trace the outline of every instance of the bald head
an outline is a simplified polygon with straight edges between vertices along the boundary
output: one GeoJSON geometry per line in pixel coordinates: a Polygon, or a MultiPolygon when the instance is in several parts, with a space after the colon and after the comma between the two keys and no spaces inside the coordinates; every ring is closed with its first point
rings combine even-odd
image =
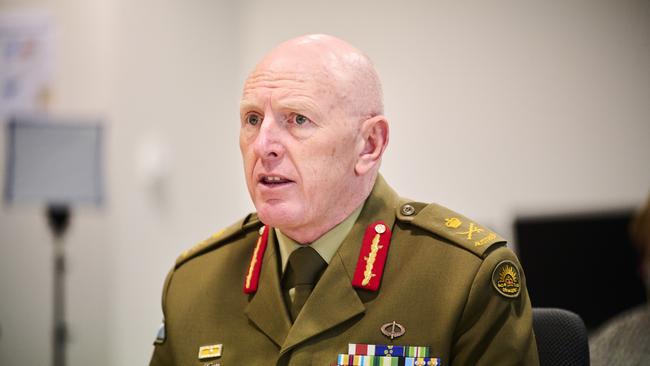
{"type": "Polygon", "coordinates": [[[363,119],[383,114],[382,88],[379,78],[370,59],[362,52],[350,44],[338,38],[328,35],[317,34],[303,36],[283,42],[265,56],[256,67],[250,75],[247,84],[252,80],[256,80],[257,76],[266,72],[291,72],[293,77],[305,79],[309,78],[320,79],[321,87],[331,93],[336,100],[340,109],[359,119],[363,119]]]}

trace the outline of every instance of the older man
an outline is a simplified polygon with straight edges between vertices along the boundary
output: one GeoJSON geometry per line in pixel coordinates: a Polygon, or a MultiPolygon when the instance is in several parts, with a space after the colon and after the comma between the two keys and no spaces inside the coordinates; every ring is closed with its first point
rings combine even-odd
{"type": "Polygon", "coordinates": [[[289,365],[384,364],[526,365],[538,364],[529,300],[523,275],[517,259],[498,235],[469,219],[436,204],[426,204],[400,198],[377,173],[389,138],[389,123],[384,115],[380,82],[368,57],[347,43],[331,36],[311,35],[287,41],[272,51],[258,64],[245,83],[240,109],[240,143],[247,186],[257,211],[181,255],[166,280],[163,291],[164,323],[155,342],[151,365],[289,365]]]}

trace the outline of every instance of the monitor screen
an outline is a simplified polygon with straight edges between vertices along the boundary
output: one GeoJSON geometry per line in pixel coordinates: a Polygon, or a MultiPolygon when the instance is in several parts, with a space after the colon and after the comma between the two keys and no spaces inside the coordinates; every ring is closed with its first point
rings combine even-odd
{"type": "Polygon", "coordinates": [[[83,204],[99,205],[102,200],[102,129],[100,123],[93,121],[67,120],[54,120],[43,117],[15,117],[7,125],[8,148],[5,198],[8,203],[83,204]]]}
{"type": "Polygon", "coordinates": [[[584,214],[521,218],[515,221],[515,233],[519,255],[526,277],[533,307],[558,307],[573,311],[582,317],[588,329],[592,330],[613,316],[621,312],[645,301],[645,288],[642,281],[639,269],[640,258],[629,237],[629,226],[634,214],[633,210],[618,211],[584,214]]]}

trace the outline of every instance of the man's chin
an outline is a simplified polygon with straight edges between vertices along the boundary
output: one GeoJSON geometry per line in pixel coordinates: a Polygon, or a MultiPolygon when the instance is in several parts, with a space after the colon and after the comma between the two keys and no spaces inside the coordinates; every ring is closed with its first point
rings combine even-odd
{"type": "Polygon", "coordinates": [[[257,208],[257,215],[261,222],[272,227],[281,229],[284,227],[290,227],[295,225],[298,221],[299,215],[296,214],[295,210],[290,210],[282,204],[276,205],[264,203],[257,208]]]}

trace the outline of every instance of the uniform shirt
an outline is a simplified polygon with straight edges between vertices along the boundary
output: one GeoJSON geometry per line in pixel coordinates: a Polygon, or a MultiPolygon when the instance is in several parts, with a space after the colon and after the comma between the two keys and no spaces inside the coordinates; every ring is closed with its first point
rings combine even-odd
{"type": "Polygon", "coordinates": [[[282,260],[275,232],[263,224],[254,213],[182,254],[165,279],[162,302],[165,321],[163,331],[158,334],[151,366],[262,365],[291,366],[336,364],[338,355],[350,353],[349,344],[362,344],[430,347],[432,357],[439,357],[444,365],[539,365],[532,325],[532,312],[524,274],[515,255],[500,236],[470,219],[434,203],[428,204],[402,198],[379,176],[355,223],[333,256],[295,321],[290,320],[281,289],[282,260]],[[381,284],[374,289],[357,287],[355,274],[359,268],[381,284]],[[364,252],[371,240],[380,255],[386,255],[385,265],[370,266],[374,255],[364,252]],[[386,334],[392,323],[406,331],[393,339],[386,334]],[[259,270],[253,290],[248,284],[252,267],[259,270]],[[381,234],[381,242],[371,239],[381,234]],[[268,243],[260,250],[264,237],[268,243]]]}
{"type": "MultiPolygon", "coordinates": [[[[343,240],[347,236],[357,219],[363,206],[361,205],[343,221],[312,243],[302,245],[310,245],[321,257],[324,261],[328,264],[337,251],[343,240]]],[[[281,263],[282,275],[286,269],[289,257],[293,251],[303,246],[289,237],[282,233],[279,229],[274,228],[279,248],[281,263]]],[[[295,289],[289,289],[289,295],[292,301],[294,301],[295,289]]]]}

